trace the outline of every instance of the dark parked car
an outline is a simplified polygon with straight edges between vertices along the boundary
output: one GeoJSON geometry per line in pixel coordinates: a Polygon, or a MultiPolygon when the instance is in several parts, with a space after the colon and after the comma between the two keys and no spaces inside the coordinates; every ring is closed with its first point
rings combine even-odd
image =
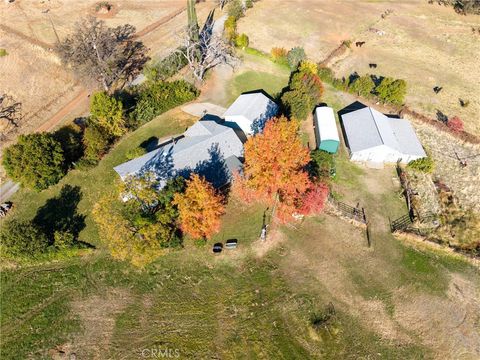
{"type": "Polygon", "coordinates": [[[215,243],[213,246],[213,252],[215,253],[219,253],[221,252],[223,248],[223,244],[221,243],[215,243]]]}
{"type": "Polygon", "coordinates": [[[230,239],[226,241],[225,246],[228,249],[235,249],[237,247],[238,241],[237,239],[230,239]]]}

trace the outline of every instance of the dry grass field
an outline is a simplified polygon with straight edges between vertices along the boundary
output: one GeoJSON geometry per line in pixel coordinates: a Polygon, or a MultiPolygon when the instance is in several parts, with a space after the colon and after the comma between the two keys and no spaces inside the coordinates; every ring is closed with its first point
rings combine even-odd
{"type": "Polygon", "coordinates": [[[273,47],[284,47],[289,49],[295,46],[303,46],[308,56],[315,60],[322,60],[344,40],[366,41],[360,49],[353,43],[350,50],[330,64],[338,76],[347,76],[355,71],[360,74],[371,73],[405,79],[409,84],[407,102],[415,109],[435,118],[437,109],[449,116],[457,115],[464,119],[466,130],[480,135],[480,96],[480,73],[478,69],[478,55],[480,51],[480,34],[472,34],[472,27],[480,27],[480,16],[459,16],[450,8],[428,4],[426,0],[408,1],[376,1],[292,0],[288,1],[262,0],[239,22],[239,32],[248,33],[251,46],[267,52],[273,47]],[[470,100],[469,106],[462,109],[459,99],[470,100]],[[386,32],[382,37],[368,29],[373,28],[386,32]],[[438,95],[432,91],[436,85],[444,88],[438,95]],[[369,63],[377,63],[377,69],[369,69],[369,63]],[[392,11],[383,19],[381,15],[388,10],[392,11]]]}
{"type": "MultiPolygon", "coordinates": [[[[51,50],[58,38],[63,39],[71,32],[76,21],[89,15],[95,15],[105,20],[110,27],[128,23],[136,27],[140,37],[150,50],[150,57],[162,57],[176,47],[175,35],[186,23],[185,0],[144,1],[140,2],[132,0],[110,1],[114,8],[108,14],[96,14],[95,6],[98,1],[92,0],[69,1],[53,0],[38,1],[28,0],[18,0],[9,4],[3,1],[0,4],[0,48],[7,49],[8,55],[0,58],[0,91],[12,96],[23,104],[24,118],[17,133],[28,133],[37,129],[48,130],[43,125],[53,118],[59,121],[71,120],[83,114],[88,108],[88,99],[85,95],[85,91],[68,70],[61,66],[58,58],[51,50]]],[[[212,2],[197,4],[197,11],[200,21],[206,17],[212,6],[212,2]]],[[[12,133],[7,141],[2,141],[2,147],[9,144],[17,135],[12,133]]]]}

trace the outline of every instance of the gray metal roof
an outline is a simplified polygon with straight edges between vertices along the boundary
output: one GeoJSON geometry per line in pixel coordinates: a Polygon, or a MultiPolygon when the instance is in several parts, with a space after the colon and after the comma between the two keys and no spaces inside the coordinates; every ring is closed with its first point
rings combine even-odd
{"type": "Polygon", "coordinates": [[[266,116],[269,117],[274,116],[278,111],[278,105],[262,93],[260,92],[256,92],[254,93],[242,94],[234,101],[224,114],[224,117],[233,116],[243,116],[252,122],[266,116]]]}
{"type": "Polygon", "coordinates": [[[116,166],[114,170],[123,178],[148,172],[154,172],[163,183],[170,178],[180,175],[187,176],[191,172],[195,172],[205,176],[213,185],[221,186],[227,183],[232,170],[236,170],[240,162],[237,158],[243,155],[243,143],[231,128],[210,120],[200,120],[187,130],[181,138],[175,142],[168,143],[140,157],[116,166]]]}
{"type": "Polygon", "coordinates": [[[342,115],[342,120],[349,147],[352,152],[360,151],[382,145],[387,146],[403,154],[423,156],[426,156],[422,146],[416,135],[414,129],[406,119],[390,118],[374,109],[369,107],[365,107],[342,115]]]}

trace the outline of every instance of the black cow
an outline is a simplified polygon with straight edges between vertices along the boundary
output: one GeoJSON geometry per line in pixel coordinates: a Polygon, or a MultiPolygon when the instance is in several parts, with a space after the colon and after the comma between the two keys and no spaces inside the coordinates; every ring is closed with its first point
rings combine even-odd
{"type": "Polygon", "coordinates": [[[371,68],[377,68],[377,64],[375,63],[370,63],[369,66],[371,68]]]}
{"type": "Polygon", "coordinates": [[[365,41],[360,41],[355,43],[356,47],[362,47],[365,43],[365,41]]]}
{"type": "Polygon", "coordinates": [[[436,93],[434,94],[438,94],[443,88],[444,87],[435,86],[433,89],[433,91],[436,93]]]}

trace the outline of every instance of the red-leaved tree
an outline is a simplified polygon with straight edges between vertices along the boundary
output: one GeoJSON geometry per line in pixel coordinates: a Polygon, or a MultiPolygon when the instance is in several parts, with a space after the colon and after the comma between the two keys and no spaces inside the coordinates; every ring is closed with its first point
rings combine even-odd
{"type": "Polygon", "coordinates": [[[298,134],[299,124],[295,121],[290,121],[284,117],[269,120],[262,133],[248,139],[245,145],[244,186],[254,191],[257,198],[264,199],[278,206],[278,216],[286,221],[301,205],[303,196],[311,186],[311,182],[305,168],[310,159],[309,151],[302,143],[298,134]]]}
{"type": "Polygon", "coordinates": [[[457,116],[453,116],[455,117],[449,118],[447,124],[448,128],[454,132],[463,132],[464,128],[464,126],[463,121],[457,116]]]}
{"type": "Polygon", "coordinates": [[[318,214],[322,212],[325,206],[329,192],[329,189],[327,185],[323,183],[319,183],[313,185],[307,192],[304,196],[302,200],[302,204],[298,212],[303,215],[313,215],[318,214]]]}

